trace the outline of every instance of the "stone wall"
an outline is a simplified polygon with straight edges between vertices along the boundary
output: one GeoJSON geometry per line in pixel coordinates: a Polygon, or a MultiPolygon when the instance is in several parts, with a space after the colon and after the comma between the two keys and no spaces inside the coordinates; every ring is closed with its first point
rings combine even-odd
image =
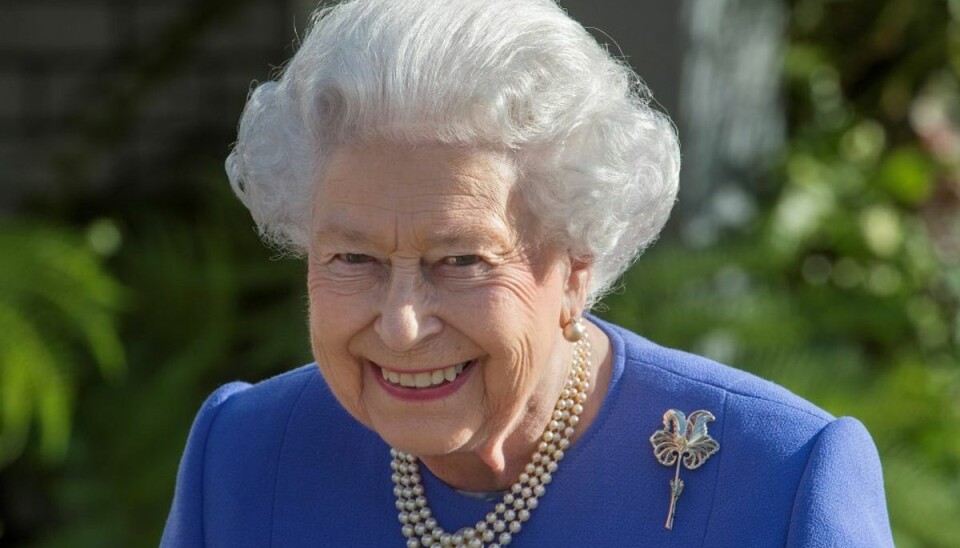
{"type": "MultiPolygon", "coordinates": [[[[308,0],[4,0],[0,6],[0,213],[9,212],[35,197],[45,201],[70,201],[76,193],[107,192],[132,185],[162,186],[178,176],[181,165],[199,156],[222,159],[235,136],[235,127],[251,82],[265,79],[292,54],[297,32],[302,32],[315,2],[308,0]]],[[[683,45],[678,2],[659,2],[560,0],[561,4],[615,53],[621,52],[653,89],[659,102],[676,118],[683,45]]]]}
{"type": "Polygon", "coordinates": [[[120,185],[149,185],[171,175],[162,167],[186,153],[208,150],[223,157],[231,139],[251,80],[263,79],[291,53],[294,34],[293,6],[286,0],[5,0],[0,9],[0,210],[10,210],[23,199],[41,195],[47,197],[120,185]]]}

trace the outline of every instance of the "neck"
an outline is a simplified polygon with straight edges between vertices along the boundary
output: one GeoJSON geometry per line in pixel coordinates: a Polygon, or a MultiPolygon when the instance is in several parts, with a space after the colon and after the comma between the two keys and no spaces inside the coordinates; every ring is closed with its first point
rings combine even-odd
{"type": "MultiPolygon", "coordinates": [[[[449,486],[465,491],[480,492],[501,491],[507,489],[523,471],[535,451],[550,419],[567,376],[562,376],[556,386],[554,399],[531,405],[522,416],[520,423],[509,429],[509,435],[492,439],[488,444],[465,451],[439,456],[423,456],[420,460],[436,476],[449,486]]],[[[588,322],[588,327],[593,357],[589,366],[592,380],[578,425],[570,441],[574,445],[596,418],[605,398],[611,377],[611,356],[609,340],[599,328],[588,322]]],[[[568,357],[572,359],[573,343],[568,357]]]]}

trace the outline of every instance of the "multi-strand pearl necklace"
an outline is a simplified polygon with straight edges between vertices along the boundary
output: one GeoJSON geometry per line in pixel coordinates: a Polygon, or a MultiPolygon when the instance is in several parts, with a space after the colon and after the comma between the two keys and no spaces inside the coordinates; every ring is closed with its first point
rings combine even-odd
{"type": "Polygon", "coordinates": [[[579,422],[590,384],[590,344],[584,337],[575,344],[573,364],[550,421],[541,438],[531,460],[494,509],[472,527],[465,527],[452,534],[446,531],[439,525],[430,508],[423,487],[416,456],[391,448],[394,491],[403,536],[407,538],[407,548],[469,547],[484,548],[498,548],[508,545],[537,507],[561,460],[579,422]]]}

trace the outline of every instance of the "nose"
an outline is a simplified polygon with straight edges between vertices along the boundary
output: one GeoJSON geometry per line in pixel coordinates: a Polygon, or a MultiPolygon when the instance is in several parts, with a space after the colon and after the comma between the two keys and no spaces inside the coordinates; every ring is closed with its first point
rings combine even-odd
{"type": "Polygon", "coordinates": [[[379,316],[375,322],[375,330],[385,345],[394,352],[405,352],[415,348],[419,344],[442,330],[442,322],[435,314],[429,293],[428,285],[420,273],[393,271],[391,275],[387,292],[381,307],[379,316]]]}

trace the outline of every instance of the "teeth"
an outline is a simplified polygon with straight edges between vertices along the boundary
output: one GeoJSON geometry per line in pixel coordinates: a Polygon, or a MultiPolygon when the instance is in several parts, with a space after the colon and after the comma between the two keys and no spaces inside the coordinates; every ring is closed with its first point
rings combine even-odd
{"type": "Polygon", "coordinates": [[[469,362],[469,361],[442,369],[432,371],[413,374],[407,373],[398,373],[394,371],[383,368],[381,368],[381,374],[386,381],[405,387],[410,387],[423,388],[438,385],[455,380],[469,362]]]}
{"type": "Polygon", "coordinates": [[[415,375],[416,386],[419,388],[427,387],[431,384],[432,374],[428,372],[423,372],[415,375]]]}

